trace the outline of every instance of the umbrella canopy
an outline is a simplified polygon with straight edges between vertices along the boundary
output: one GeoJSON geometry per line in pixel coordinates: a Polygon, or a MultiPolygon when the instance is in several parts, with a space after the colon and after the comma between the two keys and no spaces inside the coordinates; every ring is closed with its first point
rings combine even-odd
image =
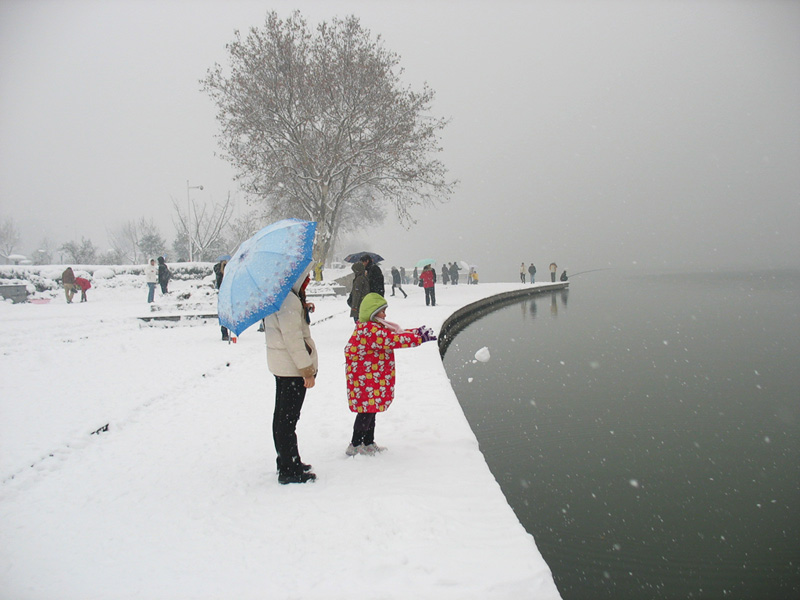
{"type": "Polygon", "coordinates": [[[220,262],[224,260],[228,262],[231,258],[231,256],[226,254],[225,255],[221,255],[216,258],[216,262],[220,262]]]}
{"type": "Polygon", "coordinates": [[[470,267],[470,265],[465,261],[461,260],[457,262],[458,266],[467,271],[469,271],[470,267]]]}
{"type": "Polygon", "coordinates": [[[280,309],[283,302],[299,278],[306,273],[312,261],[312,250],[317,223],[294,219],[286,219],[267,226],[241,244],[227,264],[218,299],[218,313],[220,322],[237,336],[248,327],[280,309]]]}
{"type": "Polygon", "coordinates": [[[422,259],[417,262],[415,266],[421,268],[427,265],[435,266],[436,263],[435,259],[430,258],[432,259],[422,259]]]}
{"type": "Polygon", "coordinates": [[[345,262],[354,263],[360,261],[362,256],[369,255],[374,263],[382,262],[384,259],[383,257],[376,253],[366,251],[354,253],[347,255],[344,259],[345,262]]]}

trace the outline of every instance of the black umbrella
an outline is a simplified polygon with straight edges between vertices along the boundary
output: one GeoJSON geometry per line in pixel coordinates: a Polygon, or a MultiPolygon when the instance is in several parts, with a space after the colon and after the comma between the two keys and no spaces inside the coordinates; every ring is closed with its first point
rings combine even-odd
{"type": "Polygon", "coordinates": [[[385,259],[378,254],[372,252],[368,252],[359,252],[350,254],[344,258],[344,262],[354,263],[360,261],[363,256],[366,255],[370,256],[373,262],[377,263],[382,261],[385,259]]]}

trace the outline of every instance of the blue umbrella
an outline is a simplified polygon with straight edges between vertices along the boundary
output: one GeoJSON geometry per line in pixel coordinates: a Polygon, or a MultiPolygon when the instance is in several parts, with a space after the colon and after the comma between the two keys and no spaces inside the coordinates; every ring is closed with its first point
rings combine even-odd
{"type": "Polygon", "coordinates": [[[218,299],[218,313],[220,322],[237,336],[248,327],[278,310],[296,282],[308,269],[312,261],[312,250],[317,223],[294,219],[286,219],[267,226],[241,244],[227,264],[218,299]]]}
{"type": "Polygon", "coordinates": [[[231,258],[231,256],[227,254],[223,254],[225,255],[218,256],[216,259],[216,262],[220,262],[224,260],[228,262],[231,258]]]}
{"type": "Polygon", "coordinates": [[[430,258],[428,259],[422,259],[418,261],[417,260],[416,267],[417,267],[421,268],[427,265],[429,265],[434,266],[436,263],[435,259],[430,258]]]}

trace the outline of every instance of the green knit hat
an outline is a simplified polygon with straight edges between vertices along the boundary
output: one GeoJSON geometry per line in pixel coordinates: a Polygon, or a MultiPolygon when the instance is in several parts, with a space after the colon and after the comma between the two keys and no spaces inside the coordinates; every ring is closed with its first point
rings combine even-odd
{"type": "Polygon", "coordinates": [[[368,293],[363,299],[360,305],[359,312],[359,321],[364,322],[368,322],[382,309],[387,307],[388,305],[387,301],[380,295],[376,293],[368,293]]]}

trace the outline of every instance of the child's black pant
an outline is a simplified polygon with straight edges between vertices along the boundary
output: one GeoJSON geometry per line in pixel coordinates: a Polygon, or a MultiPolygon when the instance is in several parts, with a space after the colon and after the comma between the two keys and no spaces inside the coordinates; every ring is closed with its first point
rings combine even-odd
{"type": "Polygon", "coordinates": [[[356,416],[353,429],[352,446],[367,445],[374,443],[374,439],[375,421],[376,413],[358,413],[356,416]]]}

